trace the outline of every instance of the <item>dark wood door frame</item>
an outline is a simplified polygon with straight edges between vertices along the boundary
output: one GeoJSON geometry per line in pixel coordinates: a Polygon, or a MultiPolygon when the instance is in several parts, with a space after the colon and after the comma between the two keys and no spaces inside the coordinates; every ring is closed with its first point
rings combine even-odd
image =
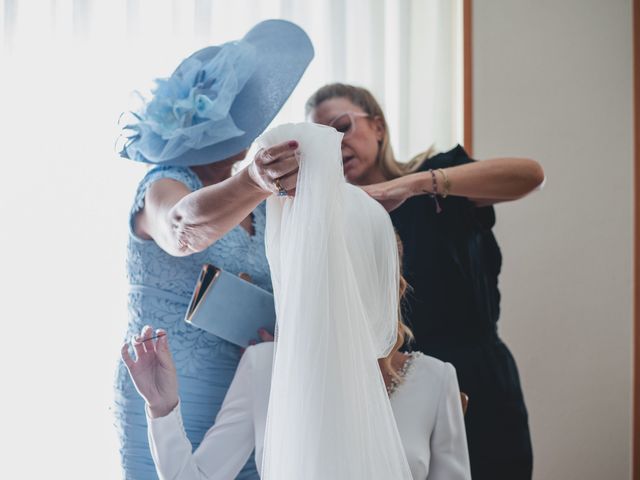
{"type": "Polygon", "coordinates": [[[473,154],[473,72],[472,37],[472,0],[463,0],[463,103],[463,140],[464,148],[471,157],[473,154]]]}
{"type": "Polygon", "coordinates": [[[633,404],[632,479],[640,479],[640,0],[633,0],[633,101],[634,111],[633,115],[634,121],[633,131],[634,137],[634,195],[633,216],[634,220],[633,233],[634,237],[633,260],[633,334],[634,339],[633,350],[633,404]]]}

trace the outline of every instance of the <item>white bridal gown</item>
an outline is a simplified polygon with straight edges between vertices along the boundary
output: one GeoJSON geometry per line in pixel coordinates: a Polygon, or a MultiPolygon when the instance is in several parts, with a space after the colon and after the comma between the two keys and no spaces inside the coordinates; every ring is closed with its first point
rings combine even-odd
{"type": "MultiPolygon", "coordinates": [[[[264,134],[257,142],[265,148],[292,139],[300,143],[300,167],[295,198],[271,196],[267,202],[266,246],[276,302],[277,324],[265,433],[254,440],[257,446],[264,439],[261,473],[263,480],[411,480],[412,473],[377,361],[391,352],[397,340],[399,265],[396,236],[388,214],[380,205],[360,189],[346,183],[342,172],[341,135],[333,128],[307,123],[277,127],[264,134]]],[[[420,431],[429,441],[434,423],[423,425],[420,431]]],[[[435,393],[431,389],[415,399],[421,403],[435,393]]],[[[464,433],[457,431],[451,438],[464,438],[464,433]]],[[[467,455],[464,446],[458,455],[467,455]]],[[[439,383],[436,390],[445,391],[439,383]]]]}
{"type": "Polygon", "coordinates": [[[411,480],[411,475],[377,361],[392,350],[397,340],[399,267],[397,243],[390,217],[381,205],[359,188],[349,184],[344,180],[341,151],[342,135],[333,128],[309,123],[283,125],[268,131],[257,140],[265,148],[293,139],[298,142],[301,155],[295,198],[271,196],[267,201],[265,244],[273,285],[277,317],[276,339],[262,469],[263,480],[390,480],[411,480]]]}
{"type": "MultiPolygon", "coordinates": [[[[242,358],[235,376],[213,427],[208,431],[195,453],[183,429],[179,406],[167,416],[154,419],[147,417],[150,445],[159,476],[163,480],[233,480],[247,461],[254,447],[257,467],[260,472],[272,369],[273,343],[264,343],[248,348],[242,358]]],[[[392,408],[411,471],[413,480],[470,480],[470,471],[463,417],[456,375],[453,366],[417,352],[411,358],[403,381],[390,396],[392,408]]]]}

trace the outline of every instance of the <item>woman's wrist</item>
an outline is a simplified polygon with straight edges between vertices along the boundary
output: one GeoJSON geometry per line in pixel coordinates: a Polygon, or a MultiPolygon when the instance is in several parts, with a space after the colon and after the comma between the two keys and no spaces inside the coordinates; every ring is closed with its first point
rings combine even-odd
{"type": "Polygon", "coordinates": [[[411,190],[414,195],[437,195],[445,198],[450,194],[451,182],[445,169],[435,169],[422,172],[418,172],[410,175],[416,177],[412,181],[411,190]]]}
{"type": "Polygon", "coordinates": [[[445,169],[440,168],[435,171],[441,175],[442,184],[438,192],[443,197],[441,198],[446,198],[450,193],[451,186],[451,182],[447,173],[445,169]]]}
{"type": "MultiPolygon", "coordinates": [[[[425,171],[423,172],[418,172],[410,175],[415,177],[412,182],[411,189],[414,195],[432,195],[434,192],[433,177],[430,171],[425,171]]],[[[437,176],[435,181],[438,181],[437,176]]]]}
{"type": "Polygon", "coordinates": [[[151,418],[160,418],[168,415],[175,409],[179,402],[178,400],[174,400],[169,402],[163,402],[151,404],[152,403],[147,403],[147,409],[151,418]]]}
{"type": "Polygon", "coordinates": [[[273,193],[268,188],[268,186],[261,182],[259,177],[255,171],[251,172],[254,167],[252,167],[253,163],[252,163],[237,174],[242,183],[247,185],[247,188],[254,191],[258,195],[264,196],[265,199],[273,193]]]}

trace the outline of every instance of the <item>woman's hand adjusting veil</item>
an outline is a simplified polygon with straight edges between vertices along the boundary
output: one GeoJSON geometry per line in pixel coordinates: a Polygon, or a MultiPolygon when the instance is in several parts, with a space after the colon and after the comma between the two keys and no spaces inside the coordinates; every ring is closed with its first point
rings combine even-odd
{"type": "Polygon", "coordinates": [[[290,141],[278,144],[269,148],[260,149],[248,169],[249,174],[252,179],[262,190],[278,194],[283,196],[287,195],[294,196],[297,180],[297,175],[299,166],[297,149],[299,144],[295,141],[290,141]]]}
{"type": "Polygon", "coordinates": [[[417,194],[416,193],[412,184],[409,176],[404,176],[388,181],[380,183],[363,186],[362,189],[374,199],[381,203],[384,208],[389,212],[393,211],[404,203],[408,199],[417,194]]]}
{"type": "Polygon", "coordinates": [[[128,370],[132,380],[137,390],[144,399],[152,417],[161,417],[170,413],[178,403],[178,389],[176,369],[170,352],[166,333],[162,330],[156,330],[155,337],[153,329],[147,325],[143,329],[140,335],[131,340],[137,356],[135,362],[129,353],[127,342],[123,345],[121,352],[122,358],[128,370]]]}

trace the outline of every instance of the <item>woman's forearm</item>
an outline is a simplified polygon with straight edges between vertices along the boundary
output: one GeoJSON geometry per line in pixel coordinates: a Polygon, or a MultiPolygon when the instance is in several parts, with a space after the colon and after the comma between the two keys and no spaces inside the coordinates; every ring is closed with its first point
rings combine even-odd
{"type": "Polygon", "coordinates": [[[297,181],[298,161],[298,143],[293,140],[275,145],[259,151],[250,165],[238,174],[223,181],[190,193],[167,192],[159,198],[158,203],[170,207],[158,209],[156,220],[165,225],[160,235],[160,247],[172,255],[183,256],[204,250],[245,219],[256,206],[275,191],[294,194],[297,181]]]}
{"type": "MultiPolygon", "coordinates": [[[[536,161],[522,158],[499,158],[480,161],[444,169],[444,174],[436,169],[435,174],[438,193],[442,195],[445,191],[447,178],[449,183],[448,194],[450,195],[466,197],[479,202],[484,200],[497,201],[506,201],[515,200],[524,196],[539,186],[544,181],[544,173],[542,168],[536,161]]],[[[433,193],[433,177],[431,172],[419,172],[411,175],[414,191],[418,194],[433,193]]]]}
{"type": "Polygon", "coordinates": [[[169,212],[169,218],[172,232],[176,239],[178,248],[183,255],[203,250],[219,239],[237,225],[253,211],[259,203],[266,199],[270,194],[259,187],[249,176],[247,168],[237,174],[223,181],[188,194],[178,201],[169,212]]]}

